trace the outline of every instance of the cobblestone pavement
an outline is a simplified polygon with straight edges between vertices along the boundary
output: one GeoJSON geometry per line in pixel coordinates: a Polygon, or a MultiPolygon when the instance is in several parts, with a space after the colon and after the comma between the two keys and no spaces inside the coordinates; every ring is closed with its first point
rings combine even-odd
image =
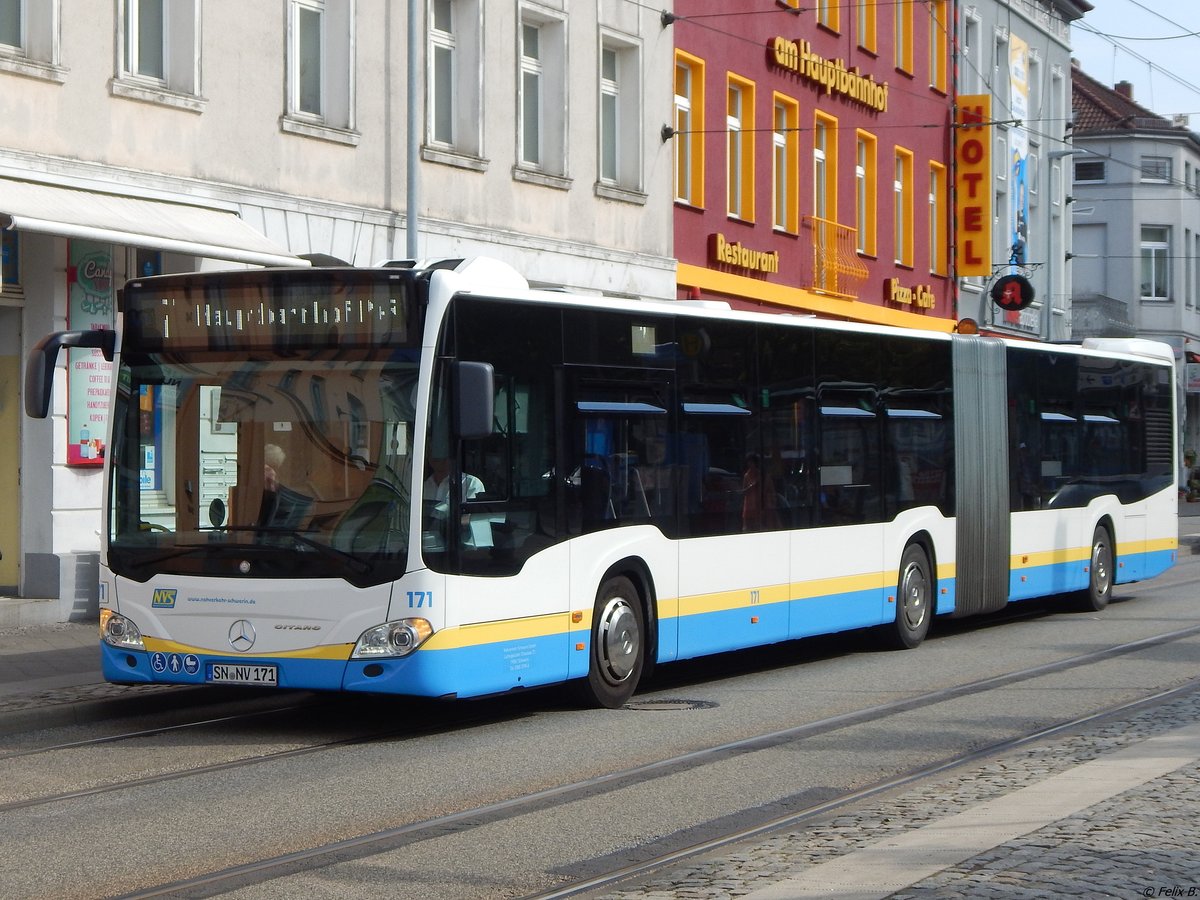
{"type": "MultiPolygon", "coordinates": [[[[607,900],[721,900],[762,892],[808,868],[962,812],[1121,749],[1200,721],[1200,690],[1164,705],[1099,725],[1073,736],[1052,738],[959,773],[863,803],[845,811],[768,838],[719,850],[678,866],[643,883],[602,895],[607,900]]],[[[1200,897],[1200,765],[1193,763],[990,850],[890,894],[895,900],[959,900],[964,899],[1033,900],[1053,896],[1113,897],[1200,897]]],[[[828,894],[839,897],[860,896],[848,893],[828,894]]]]}

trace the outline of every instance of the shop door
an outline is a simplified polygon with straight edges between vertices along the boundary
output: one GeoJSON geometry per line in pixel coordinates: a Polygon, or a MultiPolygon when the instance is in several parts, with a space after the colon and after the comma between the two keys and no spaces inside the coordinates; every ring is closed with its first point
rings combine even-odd
{"type": "Polygon", "coordinates": [[[0,595],[15,595],[17,591],[20,557],[19,476],[21,420],[20,407],[20,310],[0,307],[0,436],[0,504],[0,595]]]}

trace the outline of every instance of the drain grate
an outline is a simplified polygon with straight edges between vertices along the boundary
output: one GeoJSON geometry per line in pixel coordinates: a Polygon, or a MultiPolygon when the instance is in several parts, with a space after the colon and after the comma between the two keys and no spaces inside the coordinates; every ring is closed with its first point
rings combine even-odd
{"type": "Polygon", "coordinates": [[[642,700],[631,700],[625,704],[624,709],[635,711],[680,711],[717,708],[718,704],[711,701],[680,699],[646,699],[642,700]]]}

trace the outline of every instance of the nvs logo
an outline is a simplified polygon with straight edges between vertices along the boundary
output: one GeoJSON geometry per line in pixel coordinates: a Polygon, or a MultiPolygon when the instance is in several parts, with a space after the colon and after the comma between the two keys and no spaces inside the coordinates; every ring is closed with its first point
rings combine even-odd
{"type": "Polygon", "coordinates": [[[152,600],[152,608],[174,608],[177,596],[177,589],[164,589],[160,588],[153,591],[152,600]]]}

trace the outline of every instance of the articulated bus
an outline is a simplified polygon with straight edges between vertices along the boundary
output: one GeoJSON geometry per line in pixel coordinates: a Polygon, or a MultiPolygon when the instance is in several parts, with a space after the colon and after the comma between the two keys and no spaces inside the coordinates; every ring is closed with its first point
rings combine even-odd
{"type": "Polygon", "coordinates": [[[116,361],[107,450],[100,595],[103,672],[115,683],[236,684],[467,698],[571,681],[587,703],[619,708],[656,664],[838,631],[872,629],[898,649],[918,646],[935,616],[967,617],[1031,598],[1065,593],[1091,611],[1107,605],[1114,584],[1148,578],[1170,567],[1177,553],[1175,376],[1170,348],[1143,340],[1100,340],[1067,346],[895,329],[731,309],[716,302],[614,300],[531,289],[519,274],[497,262],[477,258],[406,267],[271,269],[147,277],[124,286],[116,331],[53,333],[32,350],[26,382],[27,411],[45,417],[60,347],[88,347],[116,361]]]}

